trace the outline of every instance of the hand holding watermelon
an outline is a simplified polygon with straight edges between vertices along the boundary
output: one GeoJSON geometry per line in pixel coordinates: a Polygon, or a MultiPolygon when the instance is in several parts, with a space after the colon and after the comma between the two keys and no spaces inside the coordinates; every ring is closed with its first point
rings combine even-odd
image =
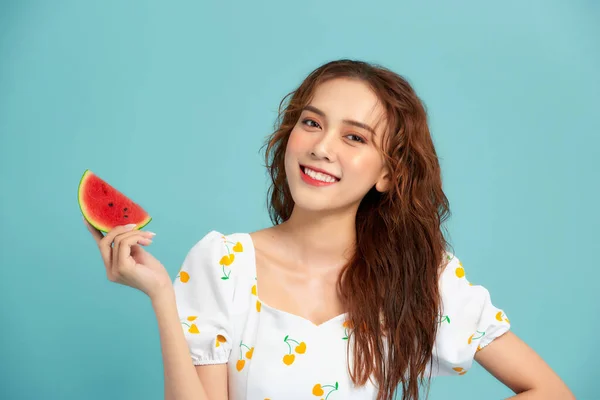
{"type": "Polygon", "coordinates": [[[97,243],[106,269],[107,277],[111,281],[138,289],[145,293],[152,298],[173,287],[168,272],[161,263],[141,246],[147,246],[151,244],[154,233],[134,229],[135,225],[118,226],[111,230],[105,235],[100,231],[92,226],[88,221],[83,220],[97,243]]]}
{"type": "Polygon", "coordinates": [[[109,280],[138,289],[152,297],[173,286],[167,271],[161,263],[149,253],[141,247],[152,243],[153,233],[139,230],[149,223],[152,219],[145,210],[122,193],[87,169],[81,178],[78,189],[78,202],[87,227],[92,234],[100,250],[109,280]]]}

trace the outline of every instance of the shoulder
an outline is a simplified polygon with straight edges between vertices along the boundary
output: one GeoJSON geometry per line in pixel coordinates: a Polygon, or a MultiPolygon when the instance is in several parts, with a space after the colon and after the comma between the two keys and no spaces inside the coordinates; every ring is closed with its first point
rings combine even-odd
{"type": "Polygon", "coordinates": [[[226,363],[232,348],[235,326],[234,314],[236,315],[241,301],[247,303],[241,296],[235,296],[241,286],[249,284],[251,274],[248,267],[249,259],[246,255],[248,251],[247,234],[243,233],[225,234],[216,230],[211,230],[196,241],[188,252],[173,283],[176,297],[177,309],[194,365],[226,363]]]}
{"type": "Polygon", "coordinates": [[[251,239],[253,241],[254,245],[257,249],[265,246],[277,239],[280,235],[278,226],[272,226],[264,228],[254,231],[250,232],[247,234],[251,239]]]}
{"type": "Polygon", "coordinates": [[[467,278],[465,269],[461,260],[453,253],[446,251],[443,256],[442,264],[440,268],[440,275],[439,280],[440,290],[443,295],[453,291],[459,290],[468,286],[472,286],[472,285],[467,278]]]}
{"type": "Polygon", "coordinates": [[[284,249],[286,248],[284,239],[285,235],[281,231],[280,226],[276,225],[260,229],[249,233],[248,236],[250,242],[252,246],[252,249],[258,259],[270,258],[274,256],[279,252],[285,253],[284,249]]]}
{"type": "Polygon", "coordinates": [[[177,277],[181,280],[189,280],[192,273],[217,280],[223,281],[232,279],[237,276],[244,275],[247,268],[252,262],[253,247],[249,234],[244,232],[226,233],[216,230],[210,230],[198,239],[191,247],[186,255],[180,271],[177,277]],[[236,274],[232,276],[234,267],[236,267],[236,274]]]}
{"type": "Polygon", "coordinates": [[[197,251],[204,250],[217,251],[220,249],[225,248],[234,240],[238,241],[243,240],[243,237],[249,234],[240,232],[232,233],[224,233],[220,231],[216,230],[210,230],[194,242],[190,251],[197,251]]]}
{"type": "Polygon", "coordinates": [[[439,283],[442,305],[445,310],[450,310],[454,313],[460,312],[463,321],[469,321],[473,322],[482,317],[482,313],[487,312],[495,311],[494,318],[497,318],[498,322],[503,322],[504,319],[502,310],[493,307],[491,303],[491,295],[489,290],[482,284],[475,284],[469,281],[468,276],[467,269],[459,257],[452,253],[446,251],[444,262],[440,276],[439,283]]]}
{"type": "Polygon", "coordinates": [[[459,257],[452,253],[446,252],[444,256],[444,260],[441,271],[439,281],[440,293],[444,302],[457,303],[461,303],[470,302],[468,303],[483,305],[490,301],[490,292],[483,284],[471,282],[468,277],[468,267],[465,266],[459,257]]]}
{"type": "Polygon", "coordinates": [[[484,285],[470,283],[467,277],[467,269],[459,258],[454,254],[447,252],[444,256],[439,282],[441,302],[437,340],[436,354],[441,362],[441,373],[458,374],[465,372],[470,368],[475,353],[510,329],[510,323],[503,309],[498,307],[492,302],[490,292],[484,285]]]}
{"type": "Polygon", "coordinates": [[[210,230],[194,243],[188,253],[195,254],[203,253],[207,256],[224,255],[228,255],[231,260],[223,260],[224,264],[229,265],[236,258],[231,254],[242,253],[253,246],[252,245],[250,234],[245,232],[226,233],[216,230],[210,230]]]}

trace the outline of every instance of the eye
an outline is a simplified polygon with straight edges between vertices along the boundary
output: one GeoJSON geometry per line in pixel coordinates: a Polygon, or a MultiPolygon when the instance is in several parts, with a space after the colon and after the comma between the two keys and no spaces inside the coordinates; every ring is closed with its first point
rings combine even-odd
{"type": "Polygon", "coordinates": [[[360,136],[354,134],[351,134],[346,136],[346,137],[350,137],[353,138],[350,140],[354,141],[358,141],[362,143],[366,143],[366,141],[360,136]]]}
{"type": "Polygon", "coordinates": [[[314,120],[310,119],[307,118],[307,119],[302,120],[302,123],[305,125],[312,127],[320,127],[320,125],[316,122],[314,120]],[[311,122],[317,125],[318,126],[313,126],[309,125],[309,122],[311,122]]]}

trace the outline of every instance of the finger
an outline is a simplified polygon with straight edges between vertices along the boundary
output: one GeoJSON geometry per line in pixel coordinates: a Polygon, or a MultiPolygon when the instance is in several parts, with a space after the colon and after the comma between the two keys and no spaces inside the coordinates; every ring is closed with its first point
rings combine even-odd
{"type": "Polygon", "coordinates": [[[110,266],[112,262],[112,248],[113,242],[118,235],[131,231],[132,231],[136,224],[130,224],[123,226],[118,226],[110,230],[100,241],[98,245],[100,249],[101,254],[107,266],[110,266]]]}
{"type": "Polygon", "coordinates": [[[145,231],[134,230],[128,231],[116,235],[112,243],[113,257],[118,257],[114,260],[118,260],[119,255],[118,252],[120,247],[122,243],[132,237],[138,237],[140,240],[145,239],[151,239],[155,235],[153,232],[145,231]]]}
{"type": "Polygon", "coordinates": [[[83,216],[83,220],[88,230],[89,230],[93,237],[97,244],[98,243],[101,242],[100,241],[104,236],[101,231],[96,228],[89,223],[83,216]]]}
{"type": "MultiPolygon", "coordinates": [[[[128,238],[133,237],[139,237],[140,233],[139,231],[127,231],[116,235],[112,243],[112,259],[110,265],[110,270],[112,274],[118,273],[119,267],[122,262],[126,259],[121,256],[120,251],[122,245],[128,238]]],[[[127,246],[124,247],[127,248],[127,246]]]]}
{"type": "Polygon", "coordinates": [[[129,262],[132,262],[128,259],[131,257],[132,247],[137,244],[149,245],[152,241],[151,238],[155,235],[151,232],[132,232],[121,235],[115,243],[113,266],[116,268],[121,268],[129,262]]]}

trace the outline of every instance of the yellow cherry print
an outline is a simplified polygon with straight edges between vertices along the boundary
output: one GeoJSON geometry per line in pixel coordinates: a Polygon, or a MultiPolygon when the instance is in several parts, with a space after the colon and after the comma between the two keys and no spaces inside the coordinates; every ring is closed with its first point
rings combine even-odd
{"type": "Polygon", "coordinates": [[[508,323],[509,323],[509,319],[506,317],[502,311],[498,311],[500,312],[497,312],[496,317],[495,315],[496,320],[500,321],[500,322],[504,321],[508,323]]]}
{"type": "MultiPolygon", "coordinates": [[[[261,311],[261,304],[259,300],[257,298],[255,305],[257,313],[261,311]]],[[[251,289],[251,294],[255,296],[257,296],[257,286],[258,285],[254,284],[251,289]]],[[[255,279],[256,281],[256,276],[255,279]]]]}
{"type": "Polygon", "coordinates": [[[463,375],[467,373],[467,370],[465,370],[461,367],[454,367],[453,370],[459,373],[457,374],[459,375],[463,375]]]}
{"type": "Polygon", "coordinates": [[[196,324],[188,324],[186,321],[186,320],[190,322],[194,321],[197,317],[195,316],[188,316],[185,320],[181,320],[180,323],[188,328],[188,332],[194,334],[199,334],[200,332],[196,324]]]}
{"type": "Polygon", "coordinates": [[[226,339],[224,336],[219,334],[216,338],[216,347],[221,347],[219,346],[223,343],[226,343],[227,340],[226,339]]]}
{"type": "Polygon", "coordinates": [[[465,275],[465,271],[463,267],[461,262],[459,262],[459,267],[456,268],[455,273],[458,278],[463,278],[465,275]]]}
{"type": "Polygon", "coordinates": [[[289,335],[285,335],[284,341],[288,347],[288,354],[284,355],[283,362],[287,365],[291,365],[295,360],[295,356],[292,351],[292,347],[290,341],[296,345],[294,351],[299,354],[305,354],[307,346],[305,342],[299,342],[295,340],[290,338],[289,335]]]}
{"type": "Polygon", "coordinates": [[[239,359],[241,360],[237,360],[236,367],[237,370],[240,371],[244,368],[245,364],[245,360],[243,359],[239,359]]]}
{"type": "Polygon", "coordinates": [[[228,274],[225,270],[225,267],[230,267],[233,262],[234,262],[235,258],[235,252],[243,252],[243,246],[240,242],[236,242],[232,249],[233,253],[230,251],[228,243],[233,244],[233,242],[227,240],[227,238],[223,236],[223,240],[228,254],[223,256],[220,260],[219,263],[222,267],[223,276],[220,278],[223,280],[227,280],[230,278],[231,270],[228,274]]]}
{"type": "Polygon", "coordinates": [[[182,283],[186,283],[188,282],[190,277],[188,273],[185,271],[180,271],[178,275],[179,278],[182,283]]]}
{"type": "Polygon", "coordinates": [[[230,267],[233,262],[236,256],[232,253],[227,254],[229,255],[225,255],[220,259],[219,264],[221,265],[223,276],[220,278],[223,280],[227,280],[230,278],[231,272],[230,270],[228,274],[225,270],[225,267],[230,267]]]}
{"type": "Polygon", "coordinates": [[[315,384],[312,389],[312,394],[315,396],[320,397],[324,395],[325,393],[325,388],[330,389],[329,391],[323,400],[326,400],[331,394],[339,389],[339,385],[338,382],[335,382],[335,385],[323,385],[319,383],[315,384]]]}
{"type": "Polygon", "coordinates": [[[246,357],[247,359],[251,359],[253,354],[254,348],[254,347],[250,348],[246,353],[246,357]]]}
{"type": "Polygon", "coordinates": [[[293,354],[286,354],[285,356],[284,354],[283,361],[284,363],[289,366],[290,365],[295,361],[295,355],[293,354]]]}
{"type": "Polygon", "coordinates": [[[232,248],[233,252],[239,252],[237,253],[243,252],[243,246],[241,242],[235,242],[228,240],[224,235],[223,237],[223,241],[229,253],[229,248],[228,244],[232,244],[234,245],[232,248]]]}
{"type": "Polygon", "coordinates": [[[304,354],[306,350],[306,346],[305,342],[300,342],[300,344],[295,347],[295,351],[299,354],[304,354]]]}
{"type": "Polygon", "coordinates": [[[253,354],[254,348],[254,347],[251,348],[246,345],[242,342],[241,341],[239,346],[240,354],[240,359],[237,361],[236,366],[237,370],[240,371],[244,368],[246,360],[244,360],[244,356],[242,348],[243,347],[247,349],[247,351],[245,355],[247,359],[251,359],[253,354]]]}
{"type": "Polygon", "coordinates": [[[476,336],[475,336],[476,334],[475,333],[470,336],[468,340],[468,344],[471,344],[473,340],[477,340],[481,338],[485,335],[485,332],[482,332],[477,330],[476,333],[480,335],[476,336]]]}
{"type": "Polygon", "coordinates": [[[313,395],[318,396],[322,396],[324,393],[324,391],[321,385],[322,384],[315,384],[312,391],[313,395]]]}
{"type": "Polygon", "coordinates": [[[349,330],[351,330],[353,326],[352,322],[349,320],[345,320],[342,325],[342,326],[344,329],[344,337],[342,337],[342,340],[348,340],[349,338],[349,330]]]}
{"type": "Polygon", "coordinates": [[[226,266],[230,266],[233,262],[235,258],[235,256],[234,254],[230,254],[222,257],[219,263],[221,265],[226,266]]]}
{"type": "Polygon", "coordinates": [[[243,246],[241,242],[237,242],[233,248],[233,251],[236,252],[243,252],[243,246]]]}

